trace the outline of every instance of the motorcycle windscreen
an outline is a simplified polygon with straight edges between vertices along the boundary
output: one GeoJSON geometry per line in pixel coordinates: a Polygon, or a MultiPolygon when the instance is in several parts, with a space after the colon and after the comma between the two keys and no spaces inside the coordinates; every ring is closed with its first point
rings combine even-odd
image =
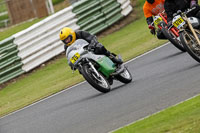
{"type": "Polygon", "coordinates": [[[97,70],[101,72],[108,78],[109,77],[111,73],[112,73],[116,70],[116,66],[115,65],[108,57],[104,56],[104,57],[98,60],[97,61],[100,66],[99,70],[97,70]]]}

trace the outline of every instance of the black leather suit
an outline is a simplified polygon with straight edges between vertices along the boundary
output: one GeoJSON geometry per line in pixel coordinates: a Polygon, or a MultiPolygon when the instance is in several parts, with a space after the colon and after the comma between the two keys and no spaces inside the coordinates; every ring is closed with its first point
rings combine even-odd
{"type": "MultiPolygon", "coordinates": [[[[184,11],[189,8],[191,8],[191,0],[165,0],[164,7],[167,14],[168,22],[172,20],[173,18],[173,14],[177,12],[179,10],[184,11]]],[[[192,11],[192,12],[187,15],[189,16],[195,16],[199,18],[200,18],[200,11],[199,13],[200,8],[198,4],[198,1],[195,0],[197,4],[195,5],[196,7],[196,9],[192,11]]]]}

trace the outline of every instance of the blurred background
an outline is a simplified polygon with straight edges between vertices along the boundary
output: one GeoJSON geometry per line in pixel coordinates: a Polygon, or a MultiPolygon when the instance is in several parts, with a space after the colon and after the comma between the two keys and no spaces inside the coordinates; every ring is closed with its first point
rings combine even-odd
{"type": "Polygon", "coordinates": [[[80,0],[0,0],[0,28],[6,28],[6,27],[26,21],[44,17],[54,13],[80,0]]]}

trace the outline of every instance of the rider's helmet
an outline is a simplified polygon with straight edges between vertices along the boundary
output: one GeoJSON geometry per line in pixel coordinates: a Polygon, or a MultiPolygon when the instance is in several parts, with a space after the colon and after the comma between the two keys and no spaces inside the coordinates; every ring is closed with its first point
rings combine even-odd
{"type": "Polygon", "coordinates": [[[147,0],[148,3],[153,4],[155,1],[156,0],[147,0]]]}
{"type": "Polygon", "coordinates": [[[60,32],[60,40],[64,42],[63,43],[67,45],[68,46],[70,46],[73,42],[74,44],[74,42],[76,39],[76,33],[75,33],[73,29],[72,31],[72,29],[68,27],[64,27],[60,32]]]}

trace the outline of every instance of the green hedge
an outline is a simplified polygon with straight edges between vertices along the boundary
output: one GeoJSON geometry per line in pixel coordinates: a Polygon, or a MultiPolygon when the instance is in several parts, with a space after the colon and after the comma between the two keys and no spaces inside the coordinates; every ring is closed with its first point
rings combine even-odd
{"type": "Polygon", "coordinates": [[[10,18],[8,16],[8,14],[6,14],[1,16],[0,17],[0,21],[3,20],[10,18]]]}
{"type": "Polygon", "coordinates": [[[65,1],[63,0],[52,0],[54,6],[55,5],[59,3],[65,1]]]}

